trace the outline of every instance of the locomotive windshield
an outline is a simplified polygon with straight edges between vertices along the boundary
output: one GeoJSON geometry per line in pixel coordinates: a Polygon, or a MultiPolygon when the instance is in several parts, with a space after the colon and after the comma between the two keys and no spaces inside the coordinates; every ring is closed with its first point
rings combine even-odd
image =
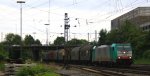
{"type": "Polygon", "coordinates": [[[117,46],[118,51],[124,51],[122,50],[128,51],[132,51],[131,46],[117,46]]]}

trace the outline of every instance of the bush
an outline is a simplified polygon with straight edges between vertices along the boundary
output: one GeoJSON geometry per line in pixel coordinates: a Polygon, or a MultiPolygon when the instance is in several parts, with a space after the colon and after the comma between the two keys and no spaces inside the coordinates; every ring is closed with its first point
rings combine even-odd
{"type": "Polygon", "coordinates": [[[148,50],[143,53],[143,57],[147,59],[150,59],[150,50],[148,50]]]}
{"type": "Polygon", "coordinates": [[[4,71],[5,67],[5,66],[4,62],[0,62],[0,71],[4,71]]]}
{"type": "Polygon", "coordinates": [[[134,60],[134,64],[150,64],[150,59],[147,59],[142,58],[134,60]]]}
{"type": "Polygon", "coordinates": [[[21,68],[19,72],[18,71],[17,76],[60,76],[58,74],[54,73],[54,70],[49,68],[47,68],[41,65],[37,65],[39,66],[27,67],[25,67],[21,68]]]}
{"type": "Polygon", "coordinates": [[[4,50],[4,47],[1,43],[0,45],[0,61],[4,61],[8,56],[8,51],[4,50]]]}

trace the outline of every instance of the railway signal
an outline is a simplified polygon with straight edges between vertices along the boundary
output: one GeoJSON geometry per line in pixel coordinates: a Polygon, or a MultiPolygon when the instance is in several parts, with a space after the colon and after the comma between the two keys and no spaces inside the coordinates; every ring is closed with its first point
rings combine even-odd
{"type": "Polygon", "coordinates": [[[68,13],[65,13],[64,26],[64,36],[66,43],[68,40],[68,31],[70,27],[69,22],[68,13]]]}

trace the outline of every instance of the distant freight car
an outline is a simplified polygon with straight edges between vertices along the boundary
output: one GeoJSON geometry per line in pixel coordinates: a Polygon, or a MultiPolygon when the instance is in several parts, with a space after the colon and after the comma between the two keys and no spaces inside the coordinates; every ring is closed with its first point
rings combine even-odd
{"type": "Polygon", "coordinates": [[[71,58],[70,63],[72,63],[77,64],[79,61],[79,51],[80,47],[76,47],[72,49],[71,52],[71,58]]]}
{"type": "Polygon", "coordinates": [[[58,58],[57,53],[59,51],[55,50],[48,50],[47,52],[43,52],[42,58],[44,62],[56,62],[57,60],[57,56],[58,58]]]}
{"type": "Polygon", "coordinates": [[[111,56],[110,52],[111,54],[110,46],[106,45],[102,45],[100,46],[99,46],[93,51],[93,55],[92,59],[93,63],[99,64],[100,63],[104,63],[105,64],[110,63],[112,58],[111,58],[110,54],[111,56]]]}
{"type": "Polygon", "coordinates": [[[57,61],[59,62],[63,62],[64,61],[65,51],[64,49],[59,49],[61,50],[56,50],[58,51],[57,54],[57,59],[58,57],[57,61]]]}
{"type": "Polygon", "coordinates": [[[49,62],[50,61],[55,61],[57,58],[57,50],[50,50],[48,53],[49,62]]]}
{"type": "Polygon", "coordinates": [[[86,44],[88,45],[81,46],[79,52],[79,59],[81,63],[81,64],[85,64],[89,63],[89,65],[92,59],[92,52],[93,48],[92,50],[93,46],[94,45],[86,44]]]}

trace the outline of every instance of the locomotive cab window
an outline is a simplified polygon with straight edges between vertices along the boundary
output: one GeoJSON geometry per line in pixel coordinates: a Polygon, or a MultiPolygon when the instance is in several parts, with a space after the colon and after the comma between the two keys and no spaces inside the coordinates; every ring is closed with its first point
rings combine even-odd
{"type": "Polygon", "coordinates": [[[117,46],[118,51],[126,50],[127,51],[131,51],[131,47],[129,46],[117,46]]]}

